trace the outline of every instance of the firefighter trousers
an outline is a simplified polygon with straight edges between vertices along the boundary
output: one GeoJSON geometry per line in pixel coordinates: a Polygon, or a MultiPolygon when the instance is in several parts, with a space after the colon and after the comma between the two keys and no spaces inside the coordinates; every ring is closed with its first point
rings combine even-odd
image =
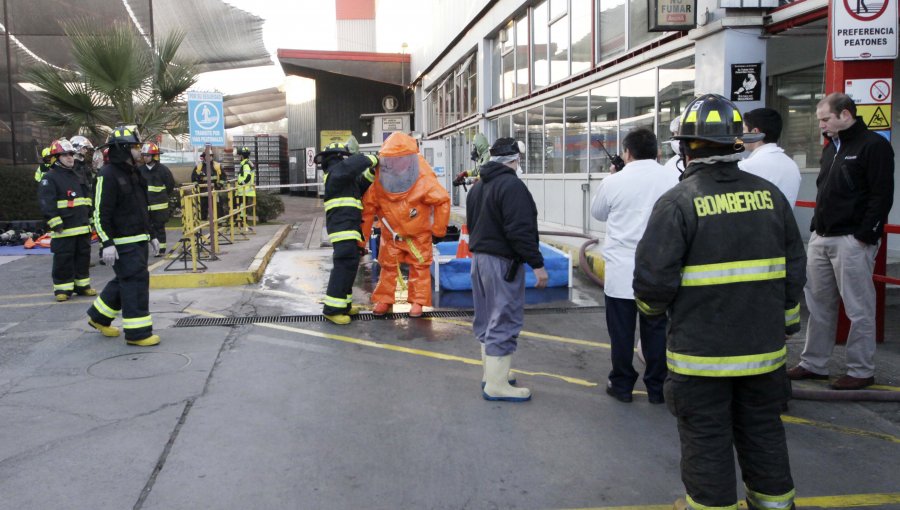
{"type": "Polygon", "coordinates": [[[52,275],[54,294],[63,294],[70,295],[74,292],[80,292],[90,287],[89,269],[90,263],[90,233],[63,237],[52,237],[51,242],[51,250],[53,254],[52,275]]]}
{"type": "Polygon", "coordinates": [[[158,240],[160,245],[160,249],[164,251],[167,247],[166,240],[166,234],[165,225],[169,218],[169,213],[167,208],[166,210],[152,211],[149,212],[150,222],[150,237],[158,240]]]}
{"type": "Polygon", "coordinates": [[[733,453],[736,449],[750,509],[792,509],[794,493],[785,435],[780,413],[787,399],[789,388],[784,365],[775,371],[759,375],[738,377],[708,377],[690,376],[669,371],[665,384],[665,399],[669,409],[676,418],[681,444],[681,474],[691,508],[708,507],[737,508],[738,501],[733,453]]]}
{"type": "Polygon", "coordinates": [[[126,340],[139,340],[152,336],[152,320],[149,310],[149,273],[147,268],[148,256],[148,242],[144,241],[116,246],[119,257],[113,267],[116,276],[109,281],[87,312],[90,318],[97,323],[108,326],[121,311],[123,318],[123,326],[126,340]]]}
{"type": "Polygon", "coordinates": [[[333,242],[333,268],[330,274],[323,310],[324,315],[334,315],[345,314],[350,308],[352,300],[352,290],[360,260],[360,252],[356,240],[333,242]]]}

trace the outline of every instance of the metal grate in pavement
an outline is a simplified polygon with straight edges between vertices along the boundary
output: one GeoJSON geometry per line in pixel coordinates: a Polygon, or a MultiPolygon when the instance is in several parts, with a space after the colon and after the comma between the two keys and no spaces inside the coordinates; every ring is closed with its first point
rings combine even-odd
{"type": "MultiPolygon", "coordinates": [[[[323,322],[327,321],[322,314],[314,315],[253,316],[212,318],[206,317],[190,317],[179,319],[173,327],[233,326],[258,323],[300,323],[323,322]]],[[[549,314],[589,313],[595,313],[602,310],[602,306],[584,306],[582,307],[532,308],[524,310],[526,315],[549,314]]],[[[457,318],[473,316],[473,310],[437,310],[423,313],[423,318],[457,318]]],[[[409,318],[407,313],[389,313],[382,316],[376,316],[370,312],[365,312],[351,317],[355,321],[396,320],[409,318]]]]}

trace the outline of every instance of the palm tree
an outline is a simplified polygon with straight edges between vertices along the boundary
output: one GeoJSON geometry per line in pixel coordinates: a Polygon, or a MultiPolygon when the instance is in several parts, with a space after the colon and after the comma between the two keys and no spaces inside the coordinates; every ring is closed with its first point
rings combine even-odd
{"type": "Polygon", "coordinates": [[[62,70],[43,64],[27,69],[25,77],[39,88],[33,110],[37,121],[58,135],[82,134],[102,141],[114,125],[136,125],[142,137],[147,138],[164,133],[177,136],[186,132],[187,118],[183,95],[196,81],[196,70],[193,63],[178,60],[177,52],[186,34],[177,32],[168,35],[153,48],[149,47],[142,36],[125,23],[115,22],[110,26],[98,27],[95,22],[87,19],[67,22],[63,27],[72,44],[74,70],[62,70]]]}

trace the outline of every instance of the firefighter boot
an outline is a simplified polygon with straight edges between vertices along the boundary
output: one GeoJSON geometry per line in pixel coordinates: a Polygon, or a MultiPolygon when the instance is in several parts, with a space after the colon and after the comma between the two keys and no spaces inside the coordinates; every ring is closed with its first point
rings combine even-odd
{"type": "Polygon", "coordinates": [[[324,315],[325,318],[331,322],[338,325],[345,325],[350,323],[351,319],[349,315],[345,314],[336,314],[332,315],[324,315]]]}
{"type": "Polygon", "coordinates": [[[106,326],[89,319],[88,324],[93,328],[99,331],[103,336],[110,337],[117,337],[121,334],[119,328],[112,326],[106,326]]]}
{"type": "Polygon", "coordinates": [[[685,498],[678,498],[675,502],[673,506],[673,510],[688,510],[689,508],[688,506],[685,498]]]}
{"type": "Polygon", "coordinates": [[[512,355],[502,356],[495,356],[485,355],[485,373],[486,383],[482,393],[485,400],[496,401],[523,402],[531,399],[531,391],[527,388],[518,388],[509,385],[508,380],[509,372],[511,364],[512,355]]]}
{"type": "Polygon", "coordinates": [[[76,293],[81,296],[96,296],[98,292],[94,289],[90,287],[88,287],[84,288],[76,289],[76,293]]]}
{"type": "Polygon", "coordinates": [[[160,343],[160,337],[157,335],[152,335],[143,339],[135,340],[126,340],[127,345],[142,346],[152,346],[156,345],[160,343]]]}
{"type": "MultiPolygon", "coordinates": [[[[508,374],[508,384],[515,386],[517,381],[511,370],[508,374]]],[[[484,344],[481,344],[481,358],[483,367],[485,367],[485,361],[486,353],[484,344]]],[[[484,389],[486,382],[485,372],[483,370],[483,375],[481,383],[481,388],[484,389]]]]}
{"type": "Polygon", "coordinates": [[[59,293],[54,295],[57,302],[63,302],[67,301],[71,298],[68,294],[64,293],[59,293]]]}

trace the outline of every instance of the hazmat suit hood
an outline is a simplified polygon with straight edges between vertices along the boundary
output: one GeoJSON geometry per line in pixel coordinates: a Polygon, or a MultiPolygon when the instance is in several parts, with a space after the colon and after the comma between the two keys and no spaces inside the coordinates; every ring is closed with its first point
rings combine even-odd
{"type": "Polygon", "coordinates": [[[410,136],[401,132],[395,132],[385,141],[379,154],[379,164],[378,177],[380,185],[389,193],[402,193],[408,191],[415,183],[419,176],[420,167],[417,141],[410,136]]]}
{"type": "Polygon", "coordinates": [[[488,140],[485,135],[479,132],[474,136],[473,145],[474,150],[472,156],[476,164],[480,166],[488,162],[490,157],[489,150],[490,145],[488,140]]]}

